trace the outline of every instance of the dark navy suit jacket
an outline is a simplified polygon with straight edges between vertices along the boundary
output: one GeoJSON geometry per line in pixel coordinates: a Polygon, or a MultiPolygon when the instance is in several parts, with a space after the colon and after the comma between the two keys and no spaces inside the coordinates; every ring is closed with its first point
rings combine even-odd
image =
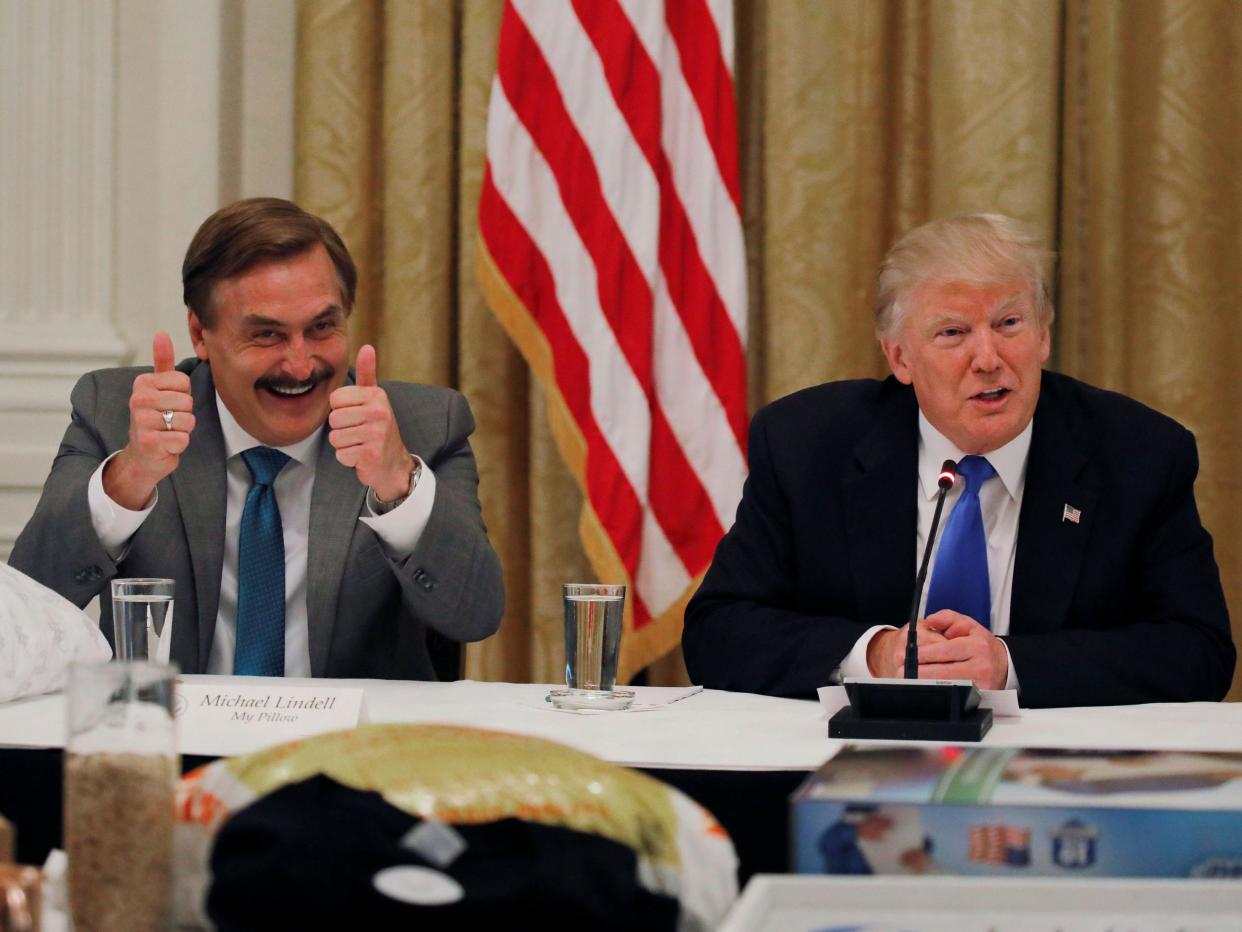
{"type": "MultiPolygon", "coordinates": [[[[1193,436],[1173,420],[1119,394],[1094,388],[1062,375],[1044,372],[1036,410],[1019,526],[1007,643],[1026,707],[1221,699],[1229,688],[1236,656],[1210,536],[1201,524],[1192,491],[1199,461],[1193,436]],[[1081,511],[1079,523],[1063,519],[1066,504],[1081,511]]],[[[780,399],[755,414],[750,431],[750,472],[733,527],[719,545],[712,565],[686,611],[683,649],[692,681],[710,687],[811,699],[870,625],[904,625],[914,593],[918,411],[913,390],[891,378],[823,384],[780,399]]]]}

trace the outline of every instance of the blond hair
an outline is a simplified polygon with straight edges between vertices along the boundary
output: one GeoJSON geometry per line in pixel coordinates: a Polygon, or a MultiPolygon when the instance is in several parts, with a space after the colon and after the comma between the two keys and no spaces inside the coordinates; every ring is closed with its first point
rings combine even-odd
{"type": "Polygon", "coordinates": [[[1053,255],[1032,231],[1017,221],[1003,215],[982,213],[954,217],[929,222],[907,233],[891,247],[880,267],[877,298],[874,310],[876,335],[882,339],[898,332],[909,310],[908,301],[915,290],[928,285],[956,283],[985,286],[1024,282],[1032,296],[1038,324],[1045,327],[1051,324],[1055,312],[1047,289],[1053,255]]]}

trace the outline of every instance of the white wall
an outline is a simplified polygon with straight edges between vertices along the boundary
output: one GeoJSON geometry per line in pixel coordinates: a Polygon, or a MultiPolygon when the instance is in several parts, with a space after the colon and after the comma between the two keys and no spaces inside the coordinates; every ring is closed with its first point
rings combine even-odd
{"type": "Polygon", "coordinates": [[[158,328],[171,333],[180,356],[190,354],[179,277],[181,259],[194,230],[216,207],[247,195],[292,196],[295,0],[0,0],[0,559],[5,557],[33,508],[67,422],[69,391],[81,373],[102,366],[149,362],[151,335],[158,328]]]}

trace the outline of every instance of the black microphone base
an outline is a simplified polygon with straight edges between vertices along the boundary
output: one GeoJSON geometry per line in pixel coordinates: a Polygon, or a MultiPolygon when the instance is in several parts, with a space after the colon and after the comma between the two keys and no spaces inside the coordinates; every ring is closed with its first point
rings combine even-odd
{"type": "Polygon", "coordinates": [[[833,715],[829,723],[829,737],[859,740],[872,740],[931,741],[953,743],[981,741],[993,725],[992,709],[976,709],[955,720],[930,720],[862,717],[851,706],[846,706],[833,715]]]}
{"type": "Polygon", "coordinates": [[[980,694],[970,681],[858,678],[846,678],[844,686],[851,704],[836,713],[829,721],[829,737],[872,740],[920,740],[950,742],[979,742],[992,726],[992,710],[980,707],[980,694]]]}

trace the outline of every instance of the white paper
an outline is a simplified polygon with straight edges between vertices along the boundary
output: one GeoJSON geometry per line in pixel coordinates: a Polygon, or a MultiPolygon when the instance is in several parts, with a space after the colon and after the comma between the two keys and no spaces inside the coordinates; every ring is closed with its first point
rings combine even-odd
{"type": "Polygon", "coordinates": [[[273,680],[272,685],[177,683],[175,712],[180,730],[181,753],[202,754],[244,753],[298,738],[355,727],[359,721],[364,690],[356,687],[296,686],[273,680]]]}
{"type": "Polygon", "coordinates": [[[700,685],[685,687],[633,687],[636,694],[635,701],[640,704],[654,706],[671,704],[702,692],[704,688],[700,685]]]}
{"type": "MultiPolygon", "coordinates": [[[[992,709],[995,717],[1019,717],[1020,713],[1017,690],[980,690],[981,698],[981,707],[992,709]]],[[[831,716],[850,703],[843,685],[835,685],[818,688],[819,700],[827,715],[831,716]]]]}

